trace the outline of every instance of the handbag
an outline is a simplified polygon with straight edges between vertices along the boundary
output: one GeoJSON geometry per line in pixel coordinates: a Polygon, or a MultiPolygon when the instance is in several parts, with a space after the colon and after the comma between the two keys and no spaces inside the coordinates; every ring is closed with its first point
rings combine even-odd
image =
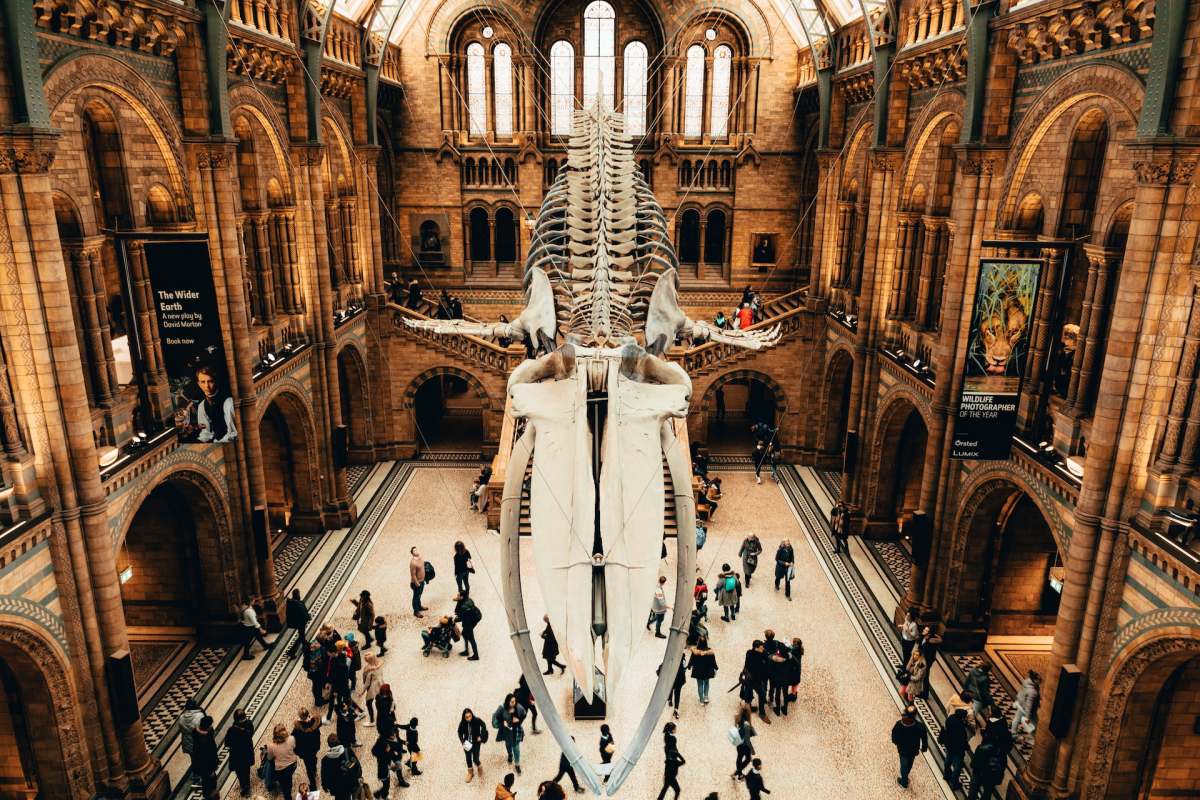
{"type": "Polygon", "coordinates": [[[788,580],[795,580],[795,572],[794,565],[789,565],[787,572],[787,576],[788,580]]]}
{"type": "Polygon", "coordinates": [[[731,743],[736,746],[741,746],[743,743],[743,739],[737,726],[732,726],[727,730],[727,735],[731,743]]]}
{"type": "Polygon", "coordinates": [[[614,744],[610,742],[605,747],[604,753],[608,754],[612,754],[615,752],[615,748],[614,744]]]}
{"type": "Polygon", "coordinates": [[[468,752],[473,749],[473,743],[469,739],[462,741],[462,746],[463,750],[468,752]]]}

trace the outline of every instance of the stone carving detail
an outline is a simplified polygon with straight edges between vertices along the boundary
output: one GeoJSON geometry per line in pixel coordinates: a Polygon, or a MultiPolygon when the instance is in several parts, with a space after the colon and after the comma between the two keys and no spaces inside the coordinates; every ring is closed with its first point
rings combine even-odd
{"type": "Polygon", "coordinates": [[[1182,185],[1191,184],[1197,165],[1197,159],[1164,158],[1162,159],[1147,159],[1135,161],[1133,167],[1138,183],[1145,184],[1164,185],[1169,184],[1182,185]]]}
{"type": "Polygon", "coordinates": [[[16,148],[0,149],[0,174],[25,173],[43,173],[48,171],[54,160],[55,154],[53,150],[34,147],[30,148],[16,148]]]}
{"type": "Polygon", "coordinates": [[[1017,25],[1009,32],[1007,43],[1023,64],[1034,64],[1048,60],[1071,56],[1141,40],[1152,34],[1155,20],[1155,0],[1088,0],[1050,9],[1044,14],[1017,25]]]}
{"type": "Polygon", "coordinates": [[[348,99],[354,94],[358,85],[358,79],[336,69],[324,68],[321,70],[320,89],[322,94],[329,97],[348,99]]]}
{"type": "Polygon", "coordinates": [[[110,45],[170,57],[187,38],[186,17],[160,12],[150,4],[127,0],[33,0],[35,19],[38,26],[60,33],[93,40],[110,45]]]}
{"type": "Polygon", "coordinates": [[[912,89],[919,89],[957,83],[966,79],[967,59],[966,49],[958,39],[944,47],[907,58],[897,64],[900,75],[905,78],[912,89]]]}
{"type": "Polygon", "coordinates": [[[229,69],[235,74],[244,75],[254,80],[259,80],[274,84],[284,84],[295,69],[298,62],[294,53],[273,49],[256,40],[250,41],[234,32],[227,47],[229,69]]]}

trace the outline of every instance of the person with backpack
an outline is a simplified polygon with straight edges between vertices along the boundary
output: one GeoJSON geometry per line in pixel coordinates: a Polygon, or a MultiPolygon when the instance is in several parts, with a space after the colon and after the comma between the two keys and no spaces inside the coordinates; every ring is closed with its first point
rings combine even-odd
{"type": "Polygon", "coordinates": [[[461,590],[454,598],[456,604],[454,621],[460,625],[464,648],[460,655],[467,656],[469,661],[480,661],[478,646],[474,636],[474,630],[482,619],[482,612],[470,597],[467,590],[461,590]]]}
{"type": "Polygon", "coordinates": [[[1005,758],[995,744],[985,739],[975,751],[972,757],[971,766],[971,790],[968,796],[968,800],[991,800],[997,787],[1003,779],[1005,768],[1005,758]]]}
{"type": "Polygon", "coordinates": [[[476,717],[470,708],[464,708],[457,730],[458,738],[463,748],[467,767],[466,783],[471,783],[477,770],[481,779],[483,774],[480,758],[483,743],[487,742],[489,737],[487,727],[482,720],[476,717]]]}
{"type": "Polygon", "coordinates": [[[514,765],[516,773],[521,774],[520,757],[520,745],[524,737],[523,723],[528,713],[525,707],[519,704],[515,695],[510,692],[505,698],[503,702],[494,712],[491,721],[492,727],[498,730],[497,739],[504,744],[507,755],[507,762],[514,765]]]}
{"type": "Polygon", "coordinates": [[[718,666],[714,651],[710,649],[707,638],[701,638],[691,650],[687,668],[696,682],[699,702],[703,705],[709,704],[709,694],[710,682],[718,670],[718,666]]]}
{"type": "Polygon", "coordinates": [[[698,575],[696,579],[696,584],[693,590],[695,609],[706,622],[707,619],[707,603],[709,591],[707,586],[703,577],[698,575]]]}
{"type": "Polygon", "coordinates": [[[729,737],[736,749],[735,769],[731,777],[737,780],[744,780],[743,770],[750,764],[755,751],[751,739],[757,734],[751,723],[752,710],[746,703],[740,703],[735,716],[733,725],[729,731],[729,737]]]}
{"type": "Polygon", "coordinates": [[[897,782],[903,789],[909,786],[909,775],[918,754],[927,750],[927,730],[923,722],[917,719],[914,706],[906,706],[900,719],[892,728],[891,739],[897,750],[900,772],[897,782]]]}
{"type": "Polygon", "coordinates": [[[423,606],[421,600],[425,585],[430,578],[425,567],[426,563],[415,546],[410,549],[410,586],[412,593],[412,608],[415,618],[423,618],[422,612],[429,609],[423,606]]]}
{"type": "Polygon", "coordinates": [[[763,551],[762,545],[756,534],[752,533],[742,541],[738,554],[741,558],[745,580],[745,585],[748,589],[752,583],[752,576],[757,567],[759,554],[763,551]]]}
{"type": "Polygon", "coordinates": [[[307,651],[309,644],[306,634],[306,628],[311,619],[311,615],[303,600],[299,589],[294,589],[285,606],[286,621],[287,627],[297,632],[297,637],[289,649],[288,654],[289,659],[295,658],[307,651]]]}
{"type": "Polygon", "coordinates": [[[740,603],[741,586],[736,573],[732,571],[729,564],[725,562],[717,578],[717,600],[722,609],[724,621],[735,621],[740,603]]]}
{"type": "Polygon", "coordinates": [[[971,733],[965,709],[959,708],[949,715],[937,739],[945,750],[945,760],[943,768],[943,777],[952,788],[957,786],[968,750],[971,733]]]}

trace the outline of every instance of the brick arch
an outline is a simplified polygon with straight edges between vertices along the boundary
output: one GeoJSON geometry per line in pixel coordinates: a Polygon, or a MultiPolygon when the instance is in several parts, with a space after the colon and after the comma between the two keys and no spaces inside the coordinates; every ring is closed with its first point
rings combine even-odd
{"type": "Polygon", "coordinates": [[[822,453],[837,453],[843,450],[846,425],[841,425],[839,430],[840,410],[843,402],[848,402],[848,393],[845,387],[845,380],[851,375],[854,364],[854,357],[852,349],[844,346],[833,349],[826,360],[821,399],[821,420],[820,439],[822,453]]]}
{"type": "MultiPolygon", "coordinates": [[[[900,196],[902,204],[908,202],[914,190],[920,172],[922,156],[930,141],[939,142],[943,133],[944,127],[956,121],[961,125],[964,100],[958,92],[950,92],[929,105],[934,107],[922,109],[921,118],[912,130],[921,131],[905,154],[906,167],[900,196]]],[[[927,183],[932,184],[936,177],[929,174],[927,183]]]]}
{"type": "Polygon", "coordinates": [[[218,590],[204,598],[204,612],[213,618],[236,611],[240,596],[238,569],[239,558],[227,498],[227,489],[222,488],[219,476],[212,474],[208,465],[178,461],[157,472],[153,481],[148,481],[125,505],[114,539],[114,554],[118,553],[128,537],[138,512],[155,491],[168,486],[179,492],[192,510],[199,561],[199,575],[206,590],[218,590]]]}
{"type": "Polygon", "coordinates": [[[916,412],[928,433],[932,426],[926,400],[910,388],[902,385],[890,391],[880,402],[871,442],[870,463],[867,468],[869,477],[866,494],[868,516],[877,519],[884,517],[885,485],[890,485],[899,462],[899,440],[911,413],[916,412]]]}
{"type": "Polygon", "coordinates": [[[35,759],[38,764],[40,797],[91,797],[95,788],[90,768],[91,762],[84,741],[84,721],[81,715],[82,704],[76,692],[69,655],[41,631],[31,626],[27,621],[0,613],[0,658],[8,663],[20,687],[27,714],[35,759]]]}
{"type": "Polygon", "coordinates": [[[1162,684],[1180,665],[1200,655],[1200,631],[1176,627],[1150,633],[1131,643],[1125,650],[1116,667],[1111,671],[1101,696],[1105,698],[1099,724],[1090,726],[1094,733],[1081,796],[1084,800],[1099,800],[1110,795],[1114,772],[1117,752],[1143,738],[1149,731],[1149,712],[1162,684]]]}
{"type": "Polygon", "coordinates": [[[1144,86],[1138,77],[1127,68],[1112,62],[1102,62],[1078,66],[1066,72],[1041,92],[1015,132],[1009,152],[1014,156],[1007,159],[1003,199],[997,210],[997,225],[1005,227],[1014,214],[1017,197],[1021,195],[1025,177],[1031,162],[1044,138],[1066,113],[1079,104],[1090,101],[1105,108],[1115,130],[1109,141],[1119,141],[1118,129],[1132,135],[1144,94],[1144,86]]]}
{"type": "Polygon", "coordinates": [[[715,391],[729,383],[738,380],[756,380],[767,386],[772,392],[775,398],[776,410],[776,423],[781,424],[788,409],[787,393],[782,386],[776,380],[766,373],[755,370],[744,369],[729,371],[716,377],[707,385],[698,405],[693,404],[692,412],[702,411],[708,407],[709,399],[715,395],[715,391]]]}
{"type": "Polygon", "coordinates": [[[339,387],[344,391],[341,407],[343,416],[342,423],[347,426],[348,444],[352,452],[357,448],[372,448],[375,428],[372,421],[371,384],[367,367],[367,358],[360,346],[349,341],[338,350],[337,355],[339,387]],[[345,373],[345,382],[343,382],[343,369],[345,373]]]}
{"type": "Polygon", "coordinates": [[[943,613],[957,617],[963,576],[966,566],[968,541],[973,539],[972,531],[979,513],[1001,512],[1004,505],[1022,494],[1034,504],[1049,528],[1063,561],[1067,558],[1067,542],[1064,534],[1065,524],[1049,499],[1036,490],[1033,483],[1006,466],[1000,465],[979,470],[972,474],[958,494],[962,501],[952,527],[951,551],[947,567],[946,589],[943,599],[943,613]]]}
{"type": "Polygon", "coordinates": [[[357,171],[353,153],[349,143],[351,139],[348,133],[350,129],[340,111],[331,105],[324,105],[321,122],[333,134],[332,141],[325,142],[326,151],[325,160],[332,185],[325,186],[325,191],[335,197],[339,194],[336,182],[339,177],[343,177],[354,189],[353,193],[357,195],[357,171]],[[330,160],[335,153],[337,154],[336,162],[330,160]],[[337,171],[339,167],[344,170],[344,174],[337,171]]]}
{"type": "Polygon", "coordinates": [[[441,365],[426,370],[414,377],[408,384],[402,396],[401,408],[407,412],[404,424],[412,427],[412,440],[420,447],[421,443],[415,422],[415,398],[418,391],[424,384],[435,378],[446,376],[455,377],[464,380],[480,402],[481,408],[482,436],[483,444],[494,443],[499,438],[499,413],[488,413],[502,411],[504,405],[493,402],[487,391],[485,384],[472,373],[449,365],[441,365]]]}
{"type": "Polygon", "coordinates": [[[702,4],[696,4],[696,10],[679,21],[679,25],[668,31],[667,36],[677,56],[693,42],[681,39],[680,35],[698,22],[708,19],[721,19],[737,30],[744,40],[744,50],[734,56],[748,56],[756,58],[773,58],[774,34],[759,4],[753,0],[737,4],[724,0],[707,0],[702,4]]]}
{"type": "Polygon", "coordinates": [[[265,175],[263,181],[264,187],[271,177],[277,178],[286,191],[285,201],[291,203],[295,196],[294,181],[290,160],[283,144],[287,141],[286,130],[275,109],[261,97],[260,93],[243,83],[230,90],[231,116],[241,113],[256,122],[259,130],[269,145],[274,158],[274,170],[265,175]]]}
{"type": "Polygon", "coordinates": [[[257,403],[260,410],[257,424],[262,425],[272,407],[277,409],[283,420],[290,442],[294,463],[294,476],[296,491],[296,510],[303,514],[316,515],[321,507],[321,493],[322,477],[320,456],[317,445],[316,426],[312,409],[309,402],[298,387],[284,383],[257,403]]]}
{"type": "MultiPolygon", "coordinates": [[[[450,53],[454,51],[454,38],[459,29],[478,14],[495,16],[495,8],[484,0],[441,0],[428,16],[429,22],[425,37],[426,54],[443,53],[450,53]]],[[[507,8],[503,19],[510,26],[526,24],[528,30],[533,31],[533,21],[526,15],[524,7],[514,4],[507,8]]],[[[527,45],[521,48],[514,47],[514,57],[518,54],[526,55],[527,45]]]]}

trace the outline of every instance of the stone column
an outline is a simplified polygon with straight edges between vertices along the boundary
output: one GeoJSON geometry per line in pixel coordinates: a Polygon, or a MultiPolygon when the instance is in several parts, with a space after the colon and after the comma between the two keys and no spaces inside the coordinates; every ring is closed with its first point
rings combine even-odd
{"type": "Polygon", "coordinates": [[[89,373],[92,399],[97,406],[108,408],[112,404],[115,382],[111,382],[107,365],[106,350],[103,338],[94,283],[93,260],[99,261],[99,241],[69,249],[72,276],[76,290],[77,307],[80,314],[78,339],[83,349],[81,353],[89,373]]]}
{"type": "Polygon", "coordinates": [[[930,327],[929,320],[931,312],[936,276],[938,255],[944,233],[945,219],[938,217],[922,216],[923,242],[920,254],[917,305],[915,319],[920,328],[926,329],[930,327]]]}
{"type": "Polygon", "coordinates": [[[172,411],[167,378],[161,352],[161,347],[154,309],[154,303],[143,241],[130,240],[126,244],[126,254],[132,286],[131,293],[134,307],[131,314],[136,318],[126,322],[128,326],[136,325],[143,365],[144,376],[153,411],[158,419],[165,419],[172,411]]]}
{"type": "Polygon", "coordinates": [[[1051,319],[1054,313],[1060,273],[1063,260],[1063,251],[1059,249],[1041,251],[1046,263],[1040,281],[1033,325],[1027,370],[1026,388],[1023,392],[1024,409],[1023,420],[1026,431],[1033,425],[1039,398],[1043,391],[1042,382],[1045,359],[1051,345],[1051,319]]]}
{"type": "Polygon", "coordinates": [[[1086,244],[1083,250],[1089,261],[1089,266],[1077,346],[1071,369],[1067,400],[1072,414],[1082,416],[1090,411],[1091,397],[1090,389],[1096,365],[1103,348],[1101,340],[1108,317],[1107,298],[1110,279],[1121,254],[1086,244]]]}
{"type": "Polygon", "coordinates": [[[849,266],[851,261],[853,229],[853,215],[854,207],[852,203],[843,201],[838,203],[837,252],[837,273],[833,284],[833,288],[843,288],[849,285],[849,266]]]}
{"type": "Polygon", "coordinates": [[[1193,457],[1186,447],[1186,440],[1191,438],[1194,446],[1196,437],[1200,432],[1200,405],[1193,396],[1200,350],[1200,285],[1193,282],[1189,317],[1183,345],[1177,365],[1167,417],[1167,424],[1156,464],[1161,469],[1166,469],[1180,463],[1181,441],[1185,443],[1182,456],[1191,463],[1193,457]]]}
{"type": "Polygon", "coordinates": [[[260,214],[247,221],[252,233],[254,260],[258,281],[258,297],[260,322],[268,326],[276,320],[275,305],[275,293],[270,245],[268,233],[268,215],[260,214]]]}
{"type": "Polygon", "coordinates": [[[907,215],[899,216],[897,241],[896,262],[891,290],[891,296],[887,317],[891,319],[902,319],[904,315],[908,284],[908,265],[914,232],[914,221],[907,215]]]}

